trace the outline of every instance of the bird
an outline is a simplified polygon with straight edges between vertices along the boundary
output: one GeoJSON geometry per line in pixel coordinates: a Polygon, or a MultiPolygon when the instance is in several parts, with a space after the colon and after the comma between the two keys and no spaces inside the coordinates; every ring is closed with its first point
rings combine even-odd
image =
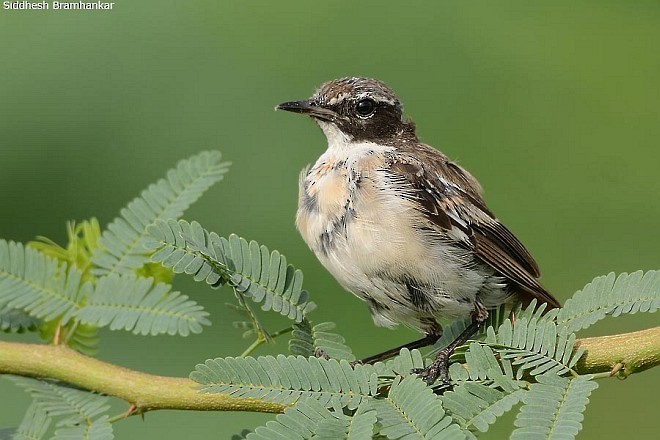
{"type": "Polygon", "coordinates": [[[537,263],[525,247],[485,204],[481,185],[469,172],[441,152],[418,139],[414,122],[404,116],[402,104],[393,90],[380,80],[363,77],[347,77],[323,83],[309,99],[280,103],[275,109],[307,115],[317,123],[327,139],[327,148],[312,166],[307,166],[300,174],[296,226],[303,239],[321,263],[345,289],[366,302],[376,325],[390,328],[402,324],[423,333],[422,344],[430,345],[443,334],[438,319],[471,318],[470,324],[451,344],[438,352],[434,361],[425,369],[416,371],[421,379],[430,385],[437,381],[449,386],[448,365],[450,355],[480,329],[492,309],[518,301],[528,303],[534,299],[556,309],[561,304],[539,283],[540,272],[537,263]]]}

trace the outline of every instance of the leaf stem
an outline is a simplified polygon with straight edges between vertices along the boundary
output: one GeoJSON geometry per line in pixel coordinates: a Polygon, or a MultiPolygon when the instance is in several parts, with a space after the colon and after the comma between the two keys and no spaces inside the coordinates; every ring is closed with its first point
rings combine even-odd
{"type": "Polygon", "coordinates": [[[245,357],[249,355],[261,345],[265,342],[265,338],[261,337],[261,335],[258,336],[248,348],[244,350],[240,357],[245,357]]]}
{"type": "MultiPolygon", "coordinates": [[[[266,339],[261,333],[257,338],[240,356],[245,357],[249,355],[257,349],[261,345],[267,341],[267,337],[266,339]]],[[[279,336],[289,333],[294,330],[293,329],[293,325],[273,333],[268,334],[271,340],[279,336]]]]}

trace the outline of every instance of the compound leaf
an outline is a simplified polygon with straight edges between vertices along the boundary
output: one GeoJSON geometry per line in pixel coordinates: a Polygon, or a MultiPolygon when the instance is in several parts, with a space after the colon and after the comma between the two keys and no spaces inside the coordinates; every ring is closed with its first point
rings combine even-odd
{"type": "Polygon", "coordinates": [[[140,278],[133,275],[111,275],[100,278],[93,292],[89,295],[87,304],[79,310],[77,317],[81,322],[101,327],[108,326],[112,330],[122,330],[131,331],[135,334],[149,335],[166,334],[186,336],[191,333],[201,333],[203,325],[210,325],[206,313],[200,305],[178,292],[170,290],[170,285],[159,283],[155,284],[151,278],[140,278]]]}
{"type": "Polygon", "coordinates": [[[149,262],[149,255],[143,246],[147,239],[146,226],[159,219],[177,218],[211,186],[223,178],[230,164],[226,162],[221,162],[221,153],[212,151],[201,153],[188,159],[180,161],[175,168],[169,170],[166,177],[151,185],[119,212],[122,215],[109,224],[99,240],[100,248],[96,250],[92,260],[95,266],[92,273],[98,276],[106,275],[111,273],[124,274],[132,273],[149,262]]]}
{"type": "Polygon", "coordinates": [[[347,361],[327,360],[323,358],[278,355],[278,356],[216,358],[197,365],[190,378],[201,385],[201,392],[212,393],[224,393],[239,397],[263,399],[284,404],[310,399],[319,401],[322,405],[330,407],[335,403],[355,410],[363,399],[377,394],[378,378],[372,366],[368,365],[359,365],[351,366],[347,361]]]}
{"type": "Polygon", "coordinates": [[[651,271],[644,272],[638,271],[630,274],[622,273],[616,277],[613,272],[606,276],[597,277],[570,298],[559,312],[557,318],[557,323],[568,328],[572,332],[586,328],[609,315],[616,317],[622,314],[633,314],[639,312],[655,312],[660,306],[660,271],[651,271]]]}
{"type": "Polygon", "coordinates": [[[583,413],[591,393],[599,385],[588,376],[580,376],[572,379],[559,377],[553,374],[544,374],[536,377],[537,383],[531,385],[529,391],[523,395],[522,400],[524,404],[519,412],[515,421],[516,428],[511,436],[511,440],[573,439],[582,428],[583,413]]]}
{"type": "Polygon", "coordinates": [[[216,287],[226,283],[232,286],[239,295],[252,298],[253,302],[260,303],[263,311],[272,310],[298,322],[302,321],[305,315],[315,307],[314,303],[308,300],[308,292],[302,289],[303,276],[301,271],[288,264],[285,257],[275,250],[270,252],[268,248],[253,241],[250,242],[233,234],[227,239],[206,230],[197,222],[167,220],[158,222],[148,228],[152,239],[147,246],[155,251],[151,260],[172,268],[175,273],[185,273],[193,276],[196,281],[204,281],[211,286],[216,287]]]}

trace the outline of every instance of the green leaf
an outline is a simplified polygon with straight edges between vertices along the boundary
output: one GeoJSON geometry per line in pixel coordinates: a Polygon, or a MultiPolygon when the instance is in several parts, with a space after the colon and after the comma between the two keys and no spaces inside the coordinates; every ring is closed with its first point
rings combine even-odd
{"type": "Polygon", "coordinates": [[[303,273],[287,263],[286,258],[277,251],[270,252],[268,248],[253,241],[250,242],[233,234],[227,239],[206,231],[198,222],[192,222],[168,220],[157,222],[147,229],[153,240],[146,245],[155,252],[152,256],[152,260],[172,268],[175,273],[185,273],[193,276],[196,281],[203,281],[214,287],[227,283],[232,286],[239,295],[250,297],[254,302],[260,303],[263,311],[272,310],[299,322],[315,307],[314,303],[308,300],[308,293],[302,289],[303,273]]]}
{"type": "Polygon", "coordinates": [[[370,399],[370,409],[375,409],[380,427],[379,433],[390,439],[404,439],[408,440],[417,439],[463,439],[467,436],[445,411],[440,400],[426,384],[414,376],[409,376],[402,380],[398,377],[394,379],[387,397],[378,399],[370,399]]]}
{"type": "Polygon", "coordinates": [[[135,334],[149,335],[166,334],[186,336],[191,333],[201,333],[203,325],[211,325],[207,318],[208,314],[200,305],[176,291],[170,291],[171,286],[164,284],[154,284],[152,279],[139,278],[134,275],[111,275],[100,278],[93,292],[89,295],[87,304],[79,310],[77,317],[81,322],[101,327],[108,326],[112,330],[122,330],[131,331],[135,334]]]}
{"type": "Polygon", "coordinates": [[[286,409],[283,414],[278,415],[274,421],[267,422],[265,426],[256,428],[254,432],[249,433],[246,438],[248,440],[283,440],[312,439],[320,422],[326,420],[332,421],[336,420],[335,416],[321,404],[313,400],[303,400],[298,402],[294,406],[286,409]]]}
{"type": "Polygon", "coordinates": [[[476,342],[470,344],[469,348],[464,355],[466,364],[466,368],[470,379],[474,381],[489,379],[493,371],[498,371],[501,375],[500,365],[491,348],[476,342]]]}
{"type": "Polygon", "coordinates": [[[108,416],[106,415],[87,423],[82,423],[76,426],[64,427],[57,429],[53,438],[53,440],[110,440],[114,439],[112,424],[108,420],[108,416]]]}
{"type": "Polygon", "coordinates": [[[51,423],[51,419],[46,411],[40,406],[33,401],[28,408],[19,426],[10,438],[13,440],[39,440],[44,438],[51,423]]]}
{"type": "Polygon", "coordinates": [[[562,326],[566,326],[570,332],[586,328],[609,315],[616,317],[622,314],[633,314],[639,312],[655,312],[660,306],[660,271],[638,271],[631,274],[623,273],[616,277],[614,273],[596,278],[567,301],[557,316],[557,323],[562,326]]]}
{"type": "Polygon", "coordinates": [[[265,426],[259,427],[252,433],[247,433],[245,438],[249,440],[297,439],[334,440],[344,439],[349,440],[356,440],[371,439],[376,421],[376,411],[368,408],[366,399],[359,405],[353,416],[345,415],[340,408],[336,408],[332,411],[328,410],[325,406],[314,400],[303,400],[296,403],[293,407],[287,408],[283,414],[277,416],[276,420],[267,422],[265,426]]]}
{"type": "Polygon", "coordinates": [[[34,400],[34,404],[45,411],[49,417],[61,417],[56,426],[70,426],[88,421],[94,417],[103,413],[109,409],[108,398],[104,396],[59,385],[49,381],[16,376],[5,376],[31,395],[34,400]]]}
{"type": "Polygon", "coordinates": [[[483,344],[490,346],[495,352],[499,353],[501,359],[510,359],[512,364],[516,369],[516,378],[521,379],[527,370],[533,376],[549,372],[559,375],[568,372],[584,353],[583,349],[574,350],[576,336],[564,326],[559,326],[553,321],[559,310],[555,309],[543,314],[546,304],[536,307],[535,300],[515,318],[515,326],[510,319],[505,320],[496,333],[491,326],[487,331],[487,338],[483,344]]]}
{"type": "Polygon", "coordinates": [[[224,393],[239,397],[261,399],[286,404],[309,399],[316,400],[326,406],[332,406],[335,402],[354,410],[364,398],[377,394],[378,378],[372,366],[368,365],[357,365],[353,367],[345,360],[339,361],[313,357],[309,358],[279,355],[276,357],[268,356],[256,358],[250,357],[238,357],[216,358],[197,365],[190,378],[201,385],[200,390],[207,393],[224,393]]]}
{"type": "Polygon", "coordinates": [[[17,428],[0,428],[0,440],[11,440],[15,437],[13,437],[17,431],[17,428]]]}
{"type": "Polygon", "coordinates": [[[523,405],[515,421],[516,428],[511,436],[511,440],[562,439],[573,439],[582,428],[583,414],[590,394],[599,385],[588,376],[580,376],[573,379],[559,377],[553,374],[545,374],[536,377],[538,383],[532,384],[528,392],[522,396],[523,405]]]}
{"type": "Polygon", "coordinates": [[[0,307],[0,331],[8,333],[22,333],[26,331],[35,331],[42,321],[31,316],[27,313],[21,310],[7,307],[0,307]]]}
{"type": "Polygon", "coordinates": [[[424,369],[426,364],[418,349],[410,350],[406,348],[402,348],[397,356],[385,362],[377,362],[373,366],[379,376],[387,377],[404,376],[413,375],[412,371],[418,369],[424,369]]]}
{"type": "Polygon", "coordinates": [[[522,399],[526,390],[519,388],[513,391],[506,391],[479,383],[469,382],[455,386],[452,391],[446,391],[440,398],[446,410],[462,429],[476,429],[482,432],[486,432],[491,424],[495,422],[497,418],[509,410],[522,399]]]}
{"type": "Polygon", "coordinates": [[[99,241],[100,248],[95,253],[92,260],[96,267],[93,271],[95,275],[100,276],[112,273],[125,274],[132,273],[149,262],[149,255],[144,246],[146,239],[146,226],[159,219],[177,218],[211,186],[223,178],[229,167],[229,162],[220,162],[221,156],[219,152],[204,152],[185,160],[180,161],[175,168],[168,170],[167,177],[151,185],[121,211],[121,217],[116,218],[103,233],[99,241]]]}
{"type": "Polygon", "coordinates": [[[66,331],[65,340],[65,344],[69,347],[81,353],[91,356],[95,355],[98,351],[99,338],[97,325],[86,324],[78,322],[74,325],[68,324],[71,329],[66,331]]]}
{"type": "Polygon", "coordinates": [[[297,355],[301,355],[307,357],[316,355],[319,351],[331,358],[340,360],[343,359],[354,362],[355,358],[350,348],[345,343],[345,339],[340,335],[330,331],[335,328],[335,323],[329,322],[320,323],[312,327],[308,320],[304,319],[302,322],[294,324],[294,328],[289,343],[289,349],[292,354],[297,355]]]}
{"type": "Polygon", "coordinates": [[[81,279],[82,273],[75,267],[69,267],[65,264],[58,264],[57,260],[48,257],[35,250],[24,247],[21,243],[9,242],[0,239],[0,307],[23,310],[34,317],[48,321],[58,318],[65,325],[75,314],[80,307],[80,302],[93,289],[90,283],[83,284],[81,279]]]}
{"type": "Polygon", "coordinates": [[[335,417],[327,417],[320,420],[317,425],[315,430],[315,434],[311,439],[318,440],[333,440],[340,439],[353,440],[372,439],[375,425],[377,421],[376,412],[374,409],[369,409],[369,402],[366,398],[358,407],[353,416],[347,416],[339,411],[331,413],[335,417]]]}

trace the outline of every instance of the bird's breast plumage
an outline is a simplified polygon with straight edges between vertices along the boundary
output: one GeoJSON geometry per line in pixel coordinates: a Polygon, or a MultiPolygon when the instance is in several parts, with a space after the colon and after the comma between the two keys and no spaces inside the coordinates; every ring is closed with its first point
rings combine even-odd
{"type": "Polygon", "coordinates": [[[467,249],[455,246],[454,239],[428,223],[416,208],[414,190],[398,180],[389,168],[388,155],[395,153],[395,148],[365,143],[353,145],[349,148],[329,148],[309,170],[304,170],[300,179],[299,204],[296,223],[303,238],[321,262],[345,288],[369,303],[376,324],[388,326],[401,322],[423,329],[425,322],[438,315],[450,317],[467,316],[474,308],[477,293],[492,279],[493,288],[503,290],[490,268],[475,265],[471,254],[467,249]]]}

